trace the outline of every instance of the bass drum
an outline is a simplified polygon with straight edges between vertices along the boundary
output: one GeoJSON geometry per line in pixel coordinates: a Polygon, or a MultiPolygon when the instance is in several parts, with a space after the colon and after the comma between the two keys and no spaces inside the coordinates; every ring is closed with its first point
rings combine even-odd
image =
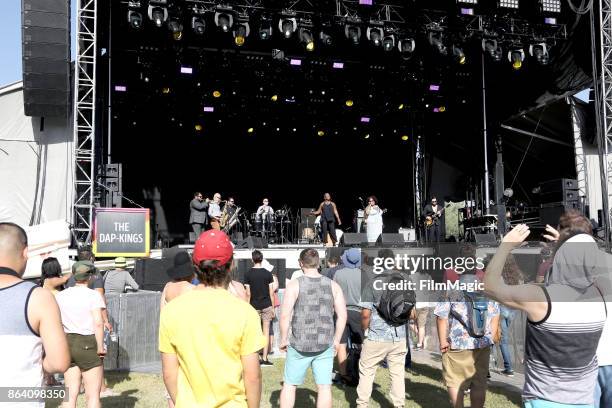
{"type": "Polygon", "coordinates": [[[314,240],[315,236],[315,231],[313,228],[307,227],[303,229],[302,234],[302,239],[310,240],[314,240]]]}

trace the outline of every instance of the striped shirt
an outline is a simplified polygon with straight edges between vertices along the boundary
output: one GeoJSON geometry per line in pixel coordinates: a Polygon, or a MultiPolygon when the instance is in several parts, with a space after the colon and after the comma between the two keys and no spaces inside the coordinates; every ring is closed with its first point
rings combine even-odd
{"type": "Polygon", "coordinates": [[[587,405],[593,404],[594,389],[598,373],[596,351],[606,318],[605,304],[596,288],[591,286],[584,295],[569,286],[554,284],[543,288],[548,301],[548,313],[542,321],[536,322],[527,321],[525,349],[525,382],[523,393],[523,400],[541,399],[564,404],[587,405]]]}

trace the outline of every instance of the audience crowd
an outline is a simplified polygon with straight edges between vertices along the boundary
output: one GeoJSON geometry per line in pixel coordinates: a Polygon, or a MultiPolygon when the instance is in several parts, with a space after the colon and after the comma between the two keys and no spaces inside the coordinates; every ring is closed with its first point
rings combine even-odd
{"type": "MultiPolygon", "coordinates": [[[[433,350],[439,344],[442,372],[450,407],[461,408],[467,395],[473,408],[484,408],[492,354],[499,352],[503,360],[502,375],[514,376],[518,356],[513,356],[511,330],[521,315],[525,317],[523,405],[527,408],[612,407],[612,324],[608,314],[612,309],[609,255],[598,249],[589,220],[574,210],[563,214],[556,229],[548,225],[541,261],[529,284],[512,253],[530,234],[529,227],[521,224],[509,231],[484,269],[440,270],[443,280],[468,285],[482,282],[484,290],[419,291],[398,295],[372,284],[376,279],[386,283],[406,278],[414,282],[432,279],[425,270],[406,277],[398,264],[379,275],[372,274],[371,255],[357,248],[328,254],[325,264],[316,249],[306,248],[299,255],[300,269],[292,274],[281,292],[277,272],[258,249],[251,253],[252,266],[240,282],[233,280],[234,248],[226,233],[214,229],[200,233],[192,252],[178,252],[167,272],[170,281],[165,285],[160,298],[159,340],[163,377],[169,407],[259,407],[262,393],[262,369],[273,365],[268,356],[282,351],[285,355],[282,385],[278,400],[281,408],[294,407],[298,387],[303,385],[309,368],[315,380],[318,408],[332,407],[332,386],[356,387],[356,401],[346,401],[347,406],[369,407],[376,372],[380,366],[390,372],[389,407],[406,406],[406,369],[410,366],[411,351],[433,350]],[[436,326],[437,337],[426,336],[428,323],[436,326]]],[[[0,385],[11,387],[37,387],[56,384],[61,375],[70,397],[62,406],[75,408],[78,395],[83,392],[88,407],[100,407],[102,398],[115,393],[105,386],[103,364],[113,327],[106,311],[106,295],[140,289],[128,270],[126,258],[115,258],[114,269],[103,274],[95,267],[92,251],[80,250],[71,274],[64,274],[57,258],[44,259],[39,283],[22,280],[29,254],[27,233],[15,223],[0,223],[0,385]]],[[[465,258],[476,258],[476,247],[463,244],[459,254],[465,258]]],[[[394,258],[394,250],[380,249],[377,257],[394,258]]],[[[43,407],[43,402],[13,406],[43,407]]]]}

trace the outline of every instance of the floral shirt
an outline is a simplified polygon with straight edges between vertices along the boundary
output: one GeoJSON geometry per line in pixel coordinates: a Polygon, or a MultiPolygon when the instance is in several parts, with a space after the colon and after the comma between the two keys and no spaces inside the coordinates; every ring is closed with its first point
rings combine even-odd
{"type": "Polygon", "coordinates": [[[471,337],[469,333],[462,323],[453,316],[450,312],[452,310],[460,316],[464,322],[468,322],[468,307],[464,300],[464,294],[460,291],[450,291],[445,300],[438,302],[433,313],[438,317],[449,320],[448,341],[452,350],[468,350],[485,348],[494,344],[492,339],[491,326],[491,319],[500,314],[499,303],[492,301],[488,301],[487,318],[485,336],[481,338],[477,338],[471,337]]]}

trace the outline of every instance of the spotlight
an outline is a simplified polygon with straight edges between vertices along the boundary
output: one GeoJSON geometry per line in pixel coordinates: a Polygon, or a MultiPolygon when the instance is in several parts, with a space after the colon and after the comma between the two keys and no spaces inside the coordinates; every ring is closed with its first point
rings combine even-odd
{"type": "Polygon", "coordinates": [[[214,21],[217,27],[218,27],[224,32],[229,32],[233,25],[234,19],[230,9],[229,10],[218,8],[216,12],[215,11],[214,21]]]}
{"type": "Polygon", "coordinates": [[[557,14],[561,13],[561,0],[539,0],[540,9],[542,13],[548,13],[557,14]]]}
{"type": "Polygon", "coordinates": [[[463,65],[466,63],[467,59],[463,49],[457,46],[453,46],[453,56],[457,63],[461,64],[459,65],[463,65]]]}
{"type": "Polygon", "coordinates": [[[202,35],[205,33],[206,25],[205,27],[205,22],[203,18],[198,16],[194,16],[193,18],[192,16],[192,28],[194,32],[198,35],[202,35]]]}
{"type": "Polygon", "coordinates": [[[345,101],[345,105],[348,107],[352,107],[354,105],[354,101],[351,99],[349,99],[345,101]]]}
{"type": "Polygon", "coordinates": [[[172,17],[168,22],[168,28],[172,34],[173,38],[178,41],[182,38],[183,30],[183,26],[178,19],[179,18],[172,17]]]}
{"type": "Polygon", "coordinates": [[[404,136],[401,136],[401,140],[404,141],[408,141],[409,139],[410,138],[406,135],[402,135],[404,136]]]}
{"type": "Polygon", "coordinates": [[[395,37],[393,34],[387,34],[383,39],[382,43],[383,47],[383,50],[388,52],[392,51],[395,47],[396,42],[395,37]]]}
{"type": "Polygon", "coordinates": [[[163,87],[162,90],[162,94],[169,94],[171,91],[172,90],[168,87],[163,87]]]}
{"type": "Polygon", "coordinates": [[[272,95],[271,97],[271,101],[276,102],[278,99],[278,95],[274,94],[276,95],[272,95]]]}
{"type": "Polygon", "coordinates": [[[259,38],[262,40],[268,40],[272,35],[272,24],[271,20],[267,17],[262,17],[260,25],[259,34],[259,38]]]}
{"type": "Polygon", "coordinates": [[[321,28],[320,35],[319,33],[319,38],[322,44],[326,46],[331,46],[333,43],[333,37],[331,34],[331,25],[328,23],[324,23],[321,28]]]}
{"type": "Polygon", "coordinates": [[[321,137],[325,135],[325,132],[322,130],[318,130],[317,133],[317,135],[321,137]]]}
{"type": "Polygon", "coordinates": [[[194,128],[195,128],[195,130],[199,132],[203,129],[202,125],[198,124],[196,124],[194,128]]]}
{"type": "Polygon", "coordinates": [[[304,45],[307,51],[314,51],[315,47],[315,44],[311,29],[312,28],[306,27],[301,27],[299,30],[299,36],[300,40],[304,45]]]}
{"type": "Polygon", "coordinates": [[[546,43],[539,43],[530,45],[529,52],[531,56],[535,58],[537,62],[541,65],[547,65],[549,62],[549,55],[546,43]]]}
{"type": "Polygon", "coordinates": [[[498,0],[498,7],[501,8],[505,8],[518,10],[519,8],[519,0],[498,0]]]}
{"type": "Polygon", "coordinates": [[[221,97],[221,92],[217,90],[214,90],[212,94],[213,97],[216,98],[217,98],[221,97]]]}
{"type": "Polygon", "coordinates": [[[502,60],[503,51],[501,47],[496,39],[486,39],[486,38],[482,40],[482,46],[483,52],[487,53],[494,61],[499,62],[502,60]]]}
{"type": "Polygon", "coordinates": [[[358,45],[360,43],[361,39],[361,29],[358,25],[352,24],[346,24],[345,27],[345,34],[346,38],[350,40],[354,45],[358,45]]]}
{"type": "Polygon", "coordinates": [[[283,17],[279,20],[279,30],[283,35],[284,38],[289,39],[297,29],[297,19],[293,16],[289,16],[283,17]]]}
{"type": "Polygon", "coordinates": [[[148,8],[148,16],[154,23],[157,27],[161,27],[168,18],[168,10],[164,7],[160,7],[150,4],[148,8]]]}
{"type": "Polygon", "coordinates": [[[237,46],[241,46],[244,45],[246,38],[250,33],[250,27],[247,18],[241,17],[233,30],[234,41],[237,46]]]}
{"type": "Polygon", "coordinates": [[[474,5],[478,4],[478,0],[457,0],[457,3],[460,4],[470,4],[474,5]]]}
{"type": "Polygon", "coordinates": [[[247,131],[248,133],[252,133],[254,132],[254,128],[252,127],[248,128],[247,131]]]}
{"type": "Polygon", "coordinates": [[[368,40],[372,42],[373,45],[377,47],[382,45],[384,33],[382,27],[368,27],[366,31],[366,36],[368,40]]]}
{"type": "Polygon", "coordinates": [[[524,59],[525,57],[525,53],[523,49],[519,48],[514,48],[513,50],[509,51],[508,55],[508,59],[511,63],[514,70],[519,70],[522,68],[524,59]]]}
{"type": "Polygon", "coordinates": [[[137,30],[142,28],[142,20],[143,18],[141,13],[137,11],[132,10],[128,10],[128,20],[132,28],[137,30]]]}
{"type": "Polygon", "coordinates": [[[399,51],[403,58],[408,59],[406,58],[410,58],[415,49],[416,45],[414,39],[410,38],[404,38],[398,41],[398,47],[399,51]]]}
{"type": "Polygon", "coordinates": [[[448,51],[446,46],[444,44],[444,36],[442,32],[440,31],[430,31],[428,37],[429,42],[431,46],[435,48],[438,52],[439,54],[443,55],[447,55],[448,51]]]}

